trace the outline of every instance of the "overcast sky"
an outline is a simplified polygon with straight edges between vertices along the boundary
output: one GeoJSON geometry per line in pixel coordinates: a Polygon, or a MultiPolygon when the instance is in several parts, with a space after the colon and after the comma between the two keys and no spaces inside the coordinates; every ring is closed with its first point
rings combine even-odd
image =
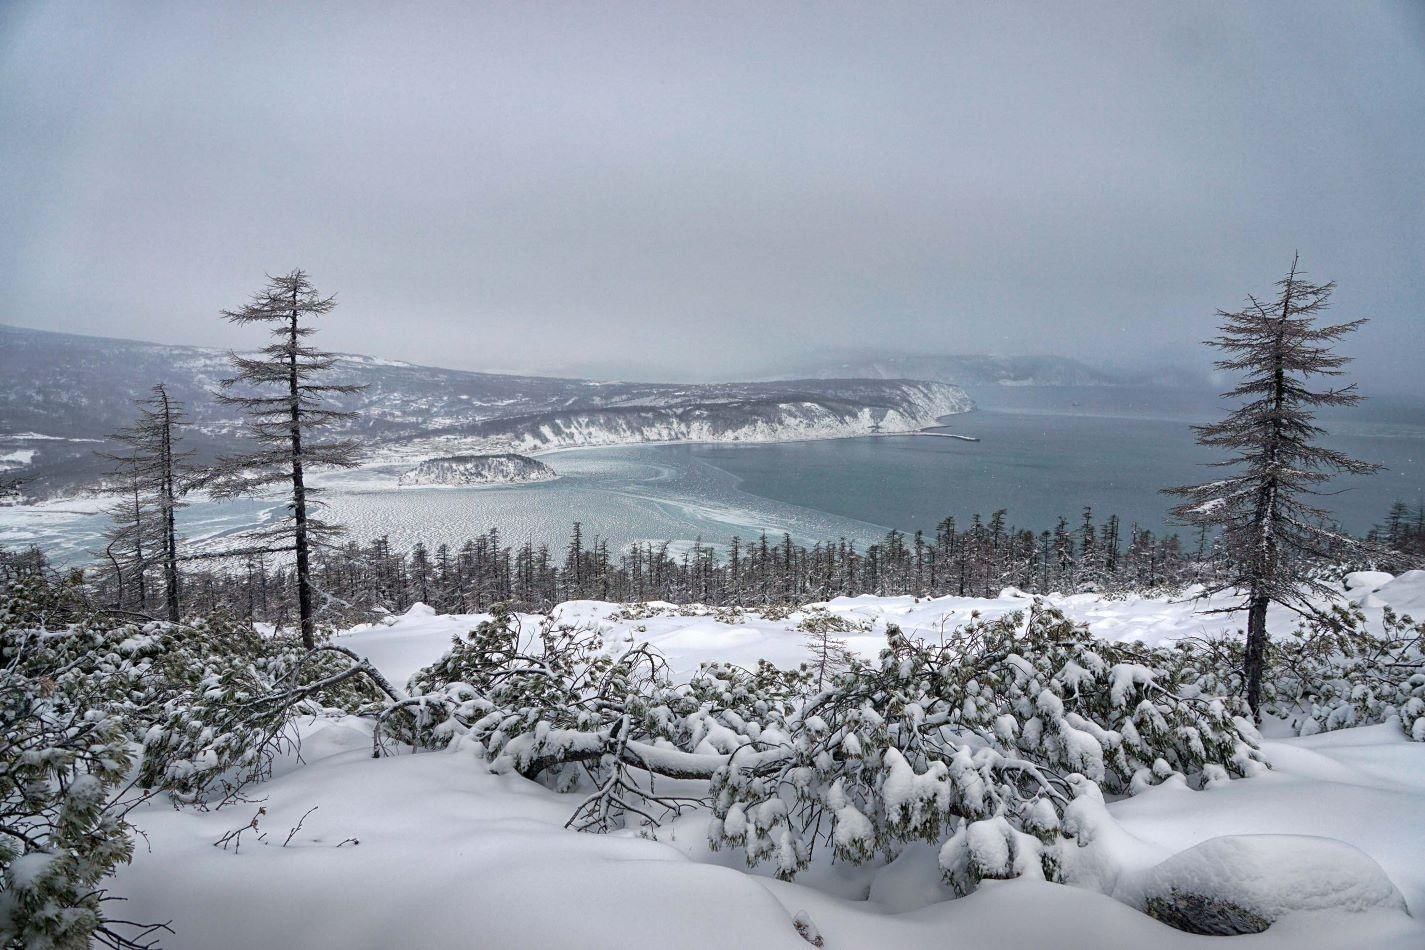
{"type": "Polygon", "coordinates": [[[1298,249],[1313,278],[1337,280],[1336,316],[1374,318],[1350,345],[1366,385],[1425,390],[1425,4],[1353,2],[1174,3],[629,3],[371,4],[13,3],[0,5],[0,285],[6,289],[0,323],[186,343],[240,347],[254,335],[217,319],[274,273],[300,265],[341,301],[321,339],[330,347],[452,367],[702,378],[778,371],[827,346],[928,352],[1061,353],[1094,362],[1206,362],[1214,310],[1269,288],[1298,249]]]}

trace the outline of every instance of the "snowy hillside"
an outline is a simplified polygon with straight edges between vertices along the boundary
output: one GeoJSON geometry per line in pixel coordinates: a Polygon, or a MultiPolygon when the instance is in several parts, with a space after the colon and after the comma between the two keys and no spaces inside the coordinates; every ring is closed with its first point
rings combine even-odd
{"type": "MultiPolygon", "coordinates": [[[[409,461],[436,455],[471,454],[650,441],[769,441],[909,431],[934,424],[938,416],[968,411],[974,404],[960,388],[944,383],[903,380],[825,379],[759,383],[677,384],[596,381],[483,373],[433,368],[356,355],[340,355],[333,376],[364,389],[334,402],[358,415],[338,428],[367,452],[409,461]]],[[[0,325],[0,455],[6,476],[22,478],[26,497],[41,498],[94,483],[107,466],[94,451],[114,449],[105,439],[131,422],[134,402],[161,381],[190,414],[185,441],[204,460],[235,451],[246,437],[236,411],[212,398],[220,380],[232,374],[225,351],[62,334],[0,325]]]]}
{"type": "Polygon", "coordinates": [[[496,442],[507,442],[524,451],[637,442],[699,441],[704,442],[762,442],[864,435],[876,432],[908,432],[934,425],[940,417],[968,411],[974,406],[959,388],[942,384],[897,380],[871,386],[845,380],[833,388],[802,383],[801,391],[769,385],[731,399],[687,405],[655,406],[630,405],[599,410],[552,413],[520,420],[498,420],[480,425],[477,431],[496,442]]]}
{"type": "MultiPolygon", "coordinates": [[[[653,833],[580,834],[564,828],[579,795],[562,795],[513,774],[496,774],[470,748],[372,759],[369,719],[312,719],[302,728],[301,759],[289,754],[249,800],[206,812],[153,802],[130,816],[149,838],[116,882],[131,919],[173,921],[176,948],[463,946],[538,948],[576,943],[593,948],[933,948],[956,947],[1149,948],[1415,948],[1424,944],[1425,870],[1425,749],[1388,724],[1288,739],[1280,723],[1267,723],[1262,749],[1271,771],[1197,791],[1177,779],[1074,812],[1081,841],[1071,887],[1034,879],[988,880],[959,900],[942,881],[934,846],[910,845],[896,860],[856,866],[820,860],[791,883],[746,868],[739,853],[708,850],[708,812],[696,809],[653,833]],[[1171,928],[1141,912],[1149,901],[1177,887],[1228,898],[1274,922],[1263,934],[1230,938],[1199,936],[1171,928]],[[235,847],[230,832],[258,822],[235,847]]],[[[580,601],[556,608],[561,622],[600,626],[611,644],[630,636],[651,643],[683,678],[710,659],[750,666],[761,657],[787,667],[807,659],[801,612],[780,616],[580,601]]],[[[851,628],[845,639],[856,654],[872,657],[884,644],[888,621],[931,641],[976,611],[989,618],[1024,608],[1029,599],[1010,589],[994,599],[845,598],[822,605],[851,628]]],[[[1106,639],[1160,642],[1233,630],[1234,622],[1177,598],[1109,600],[1086,594],[1050,597],[1050,602],[1106,639]]],[[[336,642],[370,659],[397,683],[438,658],[482,617],[437,615],[420,604],[401,617],[347,631],[336,642]]],[[[1353,575],[1347,594],[1376,623],[1386,606],[1425,614],[1425,572],[1353,575]]],[[[1292,617],[1272,614],[1274,632],[1289,633],[1292,617]]]]}
{"type": "Polygon", "coordinates": [[[546,481],[557,477],[553,469],[538,460],[515,454],[505,454],[456,456],[425,460],[399,477],[400,485],[448,485],[501,484],[546,481]]]}

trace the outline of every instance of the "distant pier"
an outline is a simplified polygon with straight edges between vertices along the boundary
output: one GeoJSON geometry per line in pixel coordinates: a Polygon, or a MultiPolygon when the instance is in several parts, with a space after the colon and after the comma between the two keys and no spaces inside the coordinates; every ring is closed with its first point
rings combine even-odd
{"type": "Polygon", "coordinates": [[[949,438],[969,442],[978,442],[982,440],[978,437],[970,436],[959,434],[941,432],[925,431],[914,432],[913,435],[949,438]]]}
{"type": "Polygon", "coordinates": [[[868,434],[872,436],[889,437],[912,436],[937,437],[954,439],[967,442],[980,442],[981,438],[961,434],[924,430],[905,432],[882,432],[878,430],[874,430],[868,434]]]}

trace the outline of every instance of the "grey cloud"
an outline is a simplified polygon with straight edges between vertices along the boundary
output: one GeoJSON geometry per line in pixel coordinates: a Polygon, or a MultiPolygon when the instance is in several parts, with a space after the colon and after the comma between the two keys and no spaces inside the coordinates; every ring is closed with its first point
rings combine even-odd
{"type": "Polygon", "coordinates": [[[342,300],[325,341],[341,348],[464,368],[545,370],[614,367],[623,375],[738,376],[791,364],[818,347],[1013,353],[1058,352],[1096,362],[1201,361],[1214,310],[1268,285],[1299,248],[1314,276],[1337,279],[1340,315],[1375,318],[1353,344],[1364,376],[1418,391],[1425,214],[1419,163],[1425,135],[1425,22],[1405,4],[754,4],[206,5],[9,6],[0,16],[0,179],[11,206],[0,240],[0,281],[8,289],[6,323],[229,346],[247,337],[216,319],[271,272],[301,265],[342,300]]]}

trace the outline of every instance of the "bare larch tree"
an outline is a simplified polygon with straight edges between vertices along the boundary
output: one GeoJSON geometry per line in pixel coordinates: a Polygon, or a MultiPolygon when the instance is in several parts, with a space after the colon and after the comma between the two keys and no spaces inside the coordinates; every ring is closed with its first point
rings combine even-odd
{"type": "Polygon", "coordinates": [[[1324,484],[1338,474],[1369,474],[1380,467],[1317,444],[1324,431],[1313,422],[1318,407],[1355,405],[1361,398],[1354,385],[1310,389],[1312,377],[1339,377],[1350,358],[1332,353],[1332,345],[1366,321],[1316,326],[1317,316],[1327,308],[1335,284],[1314,284],[1304,279],[1295,257],[1289,274],[1277,283],[1275,299],[1248,298],[1248,306],[1236,312],[1219,311],[1221,335],[1207,343],[1227,354],[1215,367],[1242,375],[1242,381],[1222,397],[1242,402],[1219,423],[1195,427],[1198,443],[1227,451],[1227,457],[1211,464],[1233,469],[1227,477],[1203,484],[1166,489],[1186,499],[1171,510],[1181,522],[1217,530],[1231,567],[1209,590],[1240,592],[1243,601],[1222,611],[1247,610],[1247,639],[1243,674],[1247,701],[1255,715],[1261,703],[1268,637],[1265,617],[1272,602],[1302,613],[1312,612],[1309,595],[1325,591],[1308,569],[1344,552],[1355,540],[1332,528],[1329,514],[1309,500],[1325,493],[1324,484]]]}
{"type": "Polygon", "coordinates": [[[321,381],[336,362],[334,355],[312,347],[304,341],[316,331],[308,322],[333,310],[334,298],[320,296],[301,269],[273,278],[242,309],[222,312],[225,318],[239,324],[268,323],[275,341],[262,348],[256,357],[229,354],[237,374],[222,381],[221,402],[239,407],[246,416],[248,430],[257,446],[252,452],[222,459],[212,480],[214,498],[258,493],[274,485],[284,484],[290,492],[287,519],[249,535],[257,544],[246,553],[288,551],[295,553],[299,618],[303,642],[309,649],[315,646],[315,613],[309,551],[340,533],[341,527],[313,515],[320,489],[307,485],[307,472],[314,466],[348,468],[356,466],[356,442],[346,440],[317,441],[317,433],[355,415],[330,405],[331,397],[357,392],[364,387],[321,381]]]}
{"type": "Polygon", "coordinates": [[[152,499],[145,495],[143,482],[135,471],[136,460],[124,455],[107,456],[114,464],[106,476],[105,493],[116,496],[116,501],[106,509],[110,523],[104,534],[105,543],[104,554],[112,566],[114,578],[114,608],[118,610],[132,609],[142,613],[147,612],[150,600],[149,577],[156,560],[157,534],[160,520],[153,506],[152,499]]]}
{"type": "Polygon", "coordinates": [[[176,511],[183,506],[182,496],[186,481],[191,477],[190,453],[179,448],[186,415],[183,406],[171,398],[163,384],[157,384],[149,397],[137,402],[138,416],[134,425],[112,436],[126,448],[120,453],[106,456],[116,464],[110,474],[115,482],[111,490],[122,498],[109,512],[114,523],[108,534],[106,553],[115,567],[120,608],[125,600],[126,580],[132,580],[140,611],[148,608],[147,573],[154,564],[162,565],[165,614],[173,622],[180,620],[180,583],[176,511]]]}

